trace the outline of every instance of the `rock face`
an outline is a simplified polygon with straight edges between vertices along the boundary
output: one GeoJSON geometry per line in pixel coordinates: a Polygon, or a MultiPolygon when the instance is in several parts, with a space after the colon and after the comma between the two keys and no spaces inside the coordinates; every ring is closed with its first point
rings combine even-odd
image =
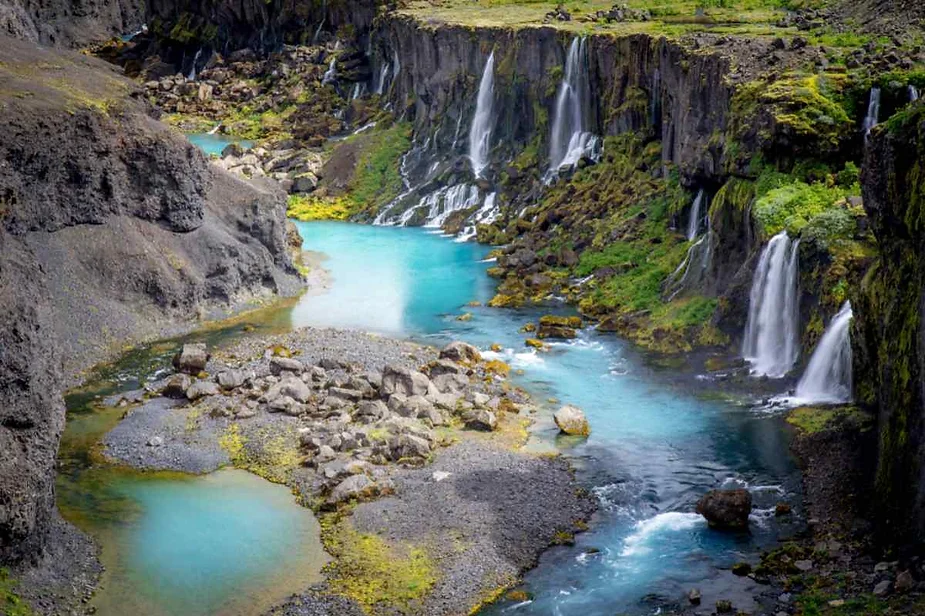
{"type": "Polygon", "coordinates": [[[909,535],[925,538],[925,410],[925,320],[921,317],[925,306],[925,109],[919,106],[894,127],[876,129],[871,138],[863,172],[864,204],[880,249],[880,257],[859,293],[852,339],[855,362],[854,373],[859,379],[856,388],[862,401],[878,408],[879,458],[876,474],[877,516],[884,539],[907,543],[909,535]]]}
{"type": "Polygon", "coordinates": [[[744,489],[734,490],[714,490],[701,497],[696,506],[696,511],[706,518],[710,527],[722,530],[744,530],[748,528],[748,520],[752,507],[752,498],[750,493],[744,489]]]}
{"type": "Polygon", "coordinates": [[[118,76],[105,64],[75,54],[58,53],[0,36],[0,122],[0,285],[0,451],[0,562],[40,556],[44,532],[53,513],[54,460],[64,419],[61,388],[81,370],[111,355],[120,343],[185,330],[204,315],[245,305],[250,300],[282,293],[295,293],[301,285],[286,252],[284,202],[275,192],[258,190],[213,169],[185,139],[148,117],[131,97],[135,86],[118,76]]]}
{"type": "Polygon", "coordinates": [[[140,0],[82,0],[78,2],[71,0],[0,0],[0,33],[43,44],[67,47],[80,47],[139,29],[144,22],[144,3],[140,0]]]}

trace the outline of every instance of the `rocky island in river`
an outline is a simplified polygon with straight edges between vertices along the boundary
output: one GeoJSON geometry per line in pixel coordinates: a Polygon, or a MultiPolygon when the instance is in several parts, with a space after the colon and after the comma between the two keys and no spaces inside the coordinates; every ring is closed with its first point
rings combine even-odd
{"type": "Polygon", "coordinates": [[[121,2],[0,0],[0,614],[288,614],[707,614],[796,615],[925,614],[923,415],[925,139],[925,5],[911,0],[583,1],[434,0],[246,0],[121,2]]]}

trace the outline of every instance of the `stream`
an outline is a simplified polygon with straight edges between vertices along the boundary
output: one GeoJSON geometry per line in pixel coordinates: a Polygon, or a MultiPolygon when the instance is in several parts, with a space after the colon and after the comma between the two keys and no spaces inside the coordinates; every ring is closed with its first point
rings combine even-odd
{"type": "MultiPolygon", "coordinates": [[[[585,329],[577,340],[553,343],[548,353],[527,349],[520,328],[546,312],[570,313],[563,304],[514,311],[467,306],[492,298],[495,284],[485,273],[487,247],[453,241],[427,230],[319,222],[298,224],[307,250],[323,253],[331,281],[328,293],[305,295],[297,304],[263,315],[256,333],[306,326],[356,328],[438,345],[459,338],[485,349],[496,343],[504,350],[485,353],[507,361],[518,373],[517,382],[548,408],[538,413],[530,448],[562,451],[570,458],[601,504],[589,531],[576,537],[576,545],[552,548],[526,576],[523,588],[533,599],[518,603],[502,601],[485,609],[484,613],[545,614],[656,613],[652,598],[681,599],[693,586],[703,587],[706,606],[712,591],[727,599],[738,583],[727,569],[737,561],[756,561],[757,552],[795,529],[796,523],[774,519],[774,505],[781,500],[799,506],[799,475],[788,452],[789,437],[781,417],[755,411],[750,400],[726,395],[709,381],[659,364],[616,337],[585,329]],[[750,535],[712,532],[693,510],[695,501],[708,489],[747,486],[756,501],[750,535]],[[559,437],[550,418],[560,401],[584,408],[593,430],[587,441],[559,437]]],[[[253,614],[316,580],[325,559],[312,513],[298,506],[286,489],[234,470],[203,477],[135,473],[107,465],[96,456],[93,444],[119,420],[120,409],[100,410],[90,404],[93,397],[131,389],[164,368],[178,341],[133,352],[68,400],[69,418],[62,449],[58,501],[64,515],[100,540],[108,571],[95,603],[99,614],[253,614]]],[[[247,333],[237,325],[192,336],[216,345],[247,333]]],[[[745,593],[735,607],[748,610],[745,593]]]]}

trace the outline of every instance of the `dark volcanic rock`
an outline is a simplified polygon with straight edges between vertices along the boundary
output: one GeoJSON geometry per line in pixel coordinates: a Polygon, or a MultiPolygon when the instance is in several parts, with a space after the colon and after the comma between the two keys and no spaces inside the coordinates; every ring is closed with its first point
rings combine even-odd
{"type": "Polygon", "coordinates": [[[0,563],[41,557],[54,506],[54,461],[65,414],[60,390],[81,371],[110,356],[126,342],[187,330],[207,314],[245,306],[247,300],[297,291],[300,284],[287,255],[283,196],[254,188],[213,169],[182,136],[151,119],[131,96],[136,89],[104,63],[75,54],[59,53],[0,36],[0,170],[0,452],[0,563]]]}
{"type": "Polygon", "coordinates": [[[752,507],[752,498],[750,493],[744,489],[734,490],[714,490],[701,497],[696,506],[696,511],[706,518],[711,528],[730,530],[745,530],[748,526],[748,520],[752,507]]]}
{"type": "Polygon", "coordinates": [[[144,2],[140,0],[40,0],[0,0],[0,33],[44,44],[68,47],[79,47],[137,30],[144,22],[144,2]]]}

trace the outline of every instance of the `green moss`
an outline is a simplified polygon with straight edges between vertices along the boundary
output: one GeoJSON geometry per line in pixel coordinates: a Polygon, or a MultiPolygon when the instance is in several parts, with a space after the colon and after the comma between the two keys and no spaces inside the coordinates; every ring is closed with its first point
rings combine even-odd
{"type": "Polygon", "coordinates": [[[34,613],[28,604],[18,596],[15,592],[18,582],[11,577],[8,569],[0,568],[0,613],[6,616],[32,616],[34,613]]]}
{"type": "Polygon", "coordinates": [[[403,188],[399,167],[401,156],[410,148],[411,126],[407,123],[398,123],[384,130],[374,132],[366,136],[365,143],[358,158],[356,168],[350,181],[347,196],[359,210],[373,211],[398,196],[403,188]]]}
{"type": "MultiPolygon", "coordinates": [[[[815,218],[825,213],[835,206],[836,202],[845,198],[845,191],[839,187],[831,187],[821,183],[807,184],[799,180],[771,190],[756,201],[752,213],[765,237],[770,237],[785,229],[793,235],[797,235],[815,218]]],[[[818,221],[815,231],[827,237],[831,234],[837,234],[850,218],[847,213],[829,213],[818,221]]]]}
{"type": "Polygon", "coordinates": [[[353,599],[369,611],[378,607],[401,613],[412,613],[417,602],[426,595],[437,581],[436,567],[424,546],[407,543],[392,543],[375,534],[357,532],[348,521],[338,519],[333,515],[322,520],[323,538],[327,549],[336,559],[329,569],[329,583],[332,591],[353,599]]]}
{"type": "Polygon", "coordinates": [[[312,195],[289,195],[287,202],[287,216],[304,222],[318,220],[346,220],[356,212],[355,202],[342,198],[323,198],[312,195]]]}
{"type": "Polygon", "coordinates": [[[787,422],[800,430],[803,434],[814,434],[838,427],[846,427],[865,430],[871,426],[874,418],[857,407],[850,406],[846,407],[802,407],[792,410],[787,417],[787,422]]]}

